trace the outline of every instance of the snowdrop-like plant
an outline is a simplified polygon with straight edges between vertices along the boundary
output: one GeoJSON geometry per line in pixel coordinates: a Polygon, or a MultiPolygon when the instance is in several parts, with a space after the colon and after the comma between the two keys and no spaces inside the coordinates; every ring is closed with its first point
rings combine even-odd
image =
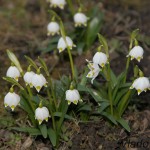
{"type": "Polygon", "coordinates": [[[62,37],[59,39],[57,47],[59,51],[59,53],[60,53],[66,49],[68,47],[70,50],[74,47],[76,46],[74,45],[72,39],[70,37],[66,36],[65,39],[62,37]]]}
{"type": "Polygon", "coordinates": [[[4,98],[4,103],[5,107],[9,107],[8,106],[12,109],[13,112],[15,108],[19,103],[20,101],[20,96],[14,92],[10,91],[9,94],[8,92],[4,98]]]}
{"type": "Polygon", "coordinates": [[[143,55],[144,51],[142,47],[138,46],[134,46],[129,53],[130,54],[126,56],[129,57],[130,55],[131,59],[131,60],[136,59],[139,63],[140,61],[143,57],[143,55]]]}
{"type": "Polygon", "coordinates": [[[130,81],[132,82],[126,80],[130,63],[131,58],[135,58],[139,61],[143,56],[143,50],[141,47],[137,46],[138,42],[136,38],[138,34],[138,30],[136,30],[131,33],[131,35],[129,49],[129,57],[127,57],[127,60],[125,70],[118,76],[117,77],[110,67],[109,50],[108,45],[106,40],[103,36],[99,34],[98,36],[101,44],[98,48],[98,51],[94,56],[92,61],[88,61],[88,67],[90,71],[89,72],[86,77],[88,78],[92,78],[91,82],[93,85],[94,89],[92,88],[86,87],[85,89],[86,93],[88,91],[89,93],[98,104],[96,115],[97,113],[106,117],[116,125],[120,124],[121,125],[128,131],[130,132],[130,128],[127,123],[122,117],[122,116],[128,105],[130,101],[135,94],[137,89],[138,95],[142,92],[150,89],[150,82],[148,78],[144,76],[143,72],[136,65],[134,68],[134,81],[130,81]],[[103,81],[102,83],[98,82],[93,82],[93,81],[100,73],[100,77],[99,81],[103,81]],[[105,50],[105,53],[101,52],[103,48],[104,52],[105,50]]]}
{"type": "Polygon", "coordinates": [[[71,102],[77,105],[78,101],[82,101],[80,97],[80,95],[78,91],[79,90],[73,89],[69,89],[71,90],[67,90],[66,93],[66,100],[68,101],[68,105],[72,104],[71,103],[71,102]]]}
{"type": "Polygon", "coordinates": [[[38,121],[40,125],[44,120],[47,122],[49,117],[50,117],[49,112],[49,110],[45,107],[38,107],[35,111],[35,117],[38,121]]]}
{"type": "Polygon", "coordinates": [[[35,74],[33,71],[27,71],[24,75],[23,77],[26,84],[27,85],[28,85],[32,88],[33,87],[32,80],[32,79],[35,74]]]}
{"type": "Polygon", "coordinates": [[[135,80],[134,81],[131,87],[129,88],[131,89],[135,88],[138,92],[138,96],[141,92],[145,91],[146,92],[150,87],[150,82],[148,78],[146,77],[140,77],[135,80]]]}
{"type": "Polygon", "coordinates": [[[64,8],[66,4],[66,1],[64,0],[50,0],[50,6],[55,8],[58,7],[61,9],[65,9],[64,8]]]}
{"type": "MultiPolygon", "coordinates": [[[[12,90],[6,95],[4,99],[4,103],[5,107],[9,106],[13,111],[16,106],[20,103],[21,108],[26,111],[30,120],[32,124],[32,127],[28,127],[30,132],[28,133],[31,134],[38,135],[42,135],[45,139],[48,136],[54,147],[58,147],[60,137],[62,130],[61,130],[65,117],[67,116],[68,107],[71,102],[77,105],[78,103],[81,112],[83,106],[84,111],[84,105],[77,102],[82,101],[79,93],[77,89],[73,89],[67,90],[70,85],[72,86],[72,82],[77,88],[77,84],[75,78],[73,61],[69,46],[67,50],[71,63],[72,74],[71,78],[67,77],[65,80],[63,79],[59,81],[52,81],[48,68],[44,61],[39,56],[38,60],[39,60],[38,66],[29,56],[25,56],[29,64],[28,69],[27,67],[27,72],[24,72],[17,58],[11,51],[7,50],[7,53],[12,63],[19,67],[20,72],[20,78],[23,77],[25,84],[20,83],[16,80],[16,76],[8,76],[3,79],[13,84],[11,89],[15,86],[17,86],[19,90],[20,96],[16,94],[12,90]],[[49,118],[51,121],[50,125],[47,124],[49,118]],[[36,91],[31,88],[35,87],[36,91]]],[[[26,131],[23,126],[18,129],[19,131],[26,131]]],[[[73,117],[71,116],[68,115],[69,119],[73,117]]]]}
{"type": "Polygon", "coordinates": [[[14,78],[17,82],[19,77],[20,77],[20,73],[17,67],[15,66],[10,66],[7,71],[6,76],[9,77],[14,78]]]}
{"type": "Polygon", "coordinates": [[[74,17],[75,27],[79,27],[83,25],[83,26],[87,26],[88,17],[83,13],[79,12],[75,14],[74,17]]]}
{"type": "Polygon", "coordinates": [[[56,34],[60,34],[59,33],[60,28],[58,23],[53,21],[49,23],[47,27],[47,34],[48,36],[52,35],[52,36],[56,34]]]}

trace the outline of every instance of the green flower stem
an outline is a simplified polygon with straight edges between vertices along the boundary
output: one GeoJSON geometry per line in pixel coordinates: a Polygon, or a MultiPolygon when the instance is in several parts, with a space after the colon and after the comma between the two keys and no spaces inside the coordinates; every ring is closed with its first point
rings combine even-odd
{"type": "Polygon", "coordinates": [[[68,46],[67,49],[69,57],[70,63],[72,74],[73,79],[75,79],[75,78],[74,65],[72,55],[70,50],[68,46]]]}
{"type": "Polygon", "coordinates": [[[30,88],[28,84],[27,86],[27,90],[29,94],[30,98],[29,99],[27,98],[31,107],[34,113],[35,109],[35,108],[33,104],[32,99],[33,96],[30,88]]]}
{"type": "MultiPolygon", "coordinates": [[[[53,85],[52,80],[50,74],[48,77],[48,81],[50,85],[51,92],[53,97],[55,108],[57,111],[57,103],[55,94],[53,85]]],[[[50,98],[50,94],[48,89],[48,95],[49,93],[48,97],[50,98]]]]}
{"type": "MultiPolygon", "coordinates": [[[[111,82],[110,69],[110,64],[108,64],[108,87],[109,85],[108,90],[108,94],[110,102],[111,111],[111,115],[113,115],[113,105],[112,92],[111,82]]],[[[109,60],[109,62],[110,62],[110,61],[109,60]]]]}
{"type": "Polygon", "coordinates": [[[67,0],[67,2],[69,6],[69,8],[71,12],[71,13],[73,17],[75,12],[72,2],[72,0],[67,0]]]}
{"type": "Polygon", "coordinates": [[[106,79],[107,79],[108,85],[108,93],[110,104],[111,115],[113,115],[113,106],[112,93],[111,83],[110,72],[110,66],[109,63],[107,68],[106,65],[103,69],[104,74],[106,79]]]}
{"type": "Polygon", "coordinates": [[[52,110],[52,104],[53,106],[52,101],[49,89],[47,87],[47,94],[49,99],[50,105],[49,104],[50,109],[49,109],[52,119],[53,128],[56,132],[56,124],[54,116],[52,110]]]}
{"type": "MultiPolygon", "coordinates": [[[[126,71],[124,81],[123,83],[126,83],[126,80],[128,72],[130,61],[130,55],[127,59],[125,73],[126,71]]],[[[131,39],[130,42],[129,49],[129,53],[132,48],[133,43],[133,39],[131,39]]]]}
{"type": "Polygon", "coordinates": [[[129,67],[130,61],[130,57],[127,58],[127,59],[125,72],[126,72],[124,80],[124,84],[126,81],[127,75],[129,67]]]}
{"type": "MultiPolygon", "coordinates": [[[[66,44],[67,45],[65,28],[64,27],[63,23],[61,19],[54,11],[50,10],[48,11],[53,15],[59,20],[60,24],[61,34],[66,44]]],[[[71,68],[72,72],[72,76],[74,80],[75,79],[74,66],[74,65],[71,52],[69,47],[67,46],[67,49],[70,61],[71,68]]]]}

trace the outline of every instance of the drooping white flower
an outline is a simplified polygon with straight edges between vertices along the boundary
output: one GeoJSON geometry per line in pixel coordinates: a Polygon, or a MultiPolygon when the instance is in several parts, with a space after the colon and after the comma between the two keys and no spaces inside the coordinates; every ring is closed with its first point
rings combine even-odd
{"type": "Polygon", "coordinates": [[[40,125],[44,120],[47,121],[48,121],[48,117],[50,117],[48,109],[45,107],[38,107],[35,111],[35,119],[37,119],[40,125]]]}
{"type": "Polygon", "coordinates": [[[69,49],[71,49],[76,46],[74,45],[72,39],[70,37],[66,36],[66,42],[62,36],[60,39],[59,39],[57,47],[59,51],[59,53],[63,51],[67,48],[68,45],[69,49]]]}
{"type": "Polygon", "coordinates": [[[144,52],[143,48],[139,46],[134,46],[136,47],[133,47],[127,56],[128,58],[130,55],[131,59],[131,60],[136,59],[139,63],[140,61],[143,57],[144,52]]]}
{"type": "Polygon", "coordinates": [[[90,70],[86,77],[88,78],[92,78],[91,83],[93,84],[94,79],[96,78],[101,70],[98,65],[99,64],[93,63],[88,61],[88,67],[90,70]]]}
{"type": "Polygon", "coordinates": [[[17,82],[19,77],[20,77],[20,73],[17,67],[15,66],[10,66],[7,71],[6,76],[9,77],[14,78],[17,82]]]}
{"type": "Polygon", "coordinates": [[[106,54],[101,52],[96,52],[96,53],[93,58],[93,63],[98,64],[102,67],[104,67],[107,62],[108,64],[108,59],[106,54]]]}
{"type": "Polygon", "coordinates": [[[150,88],[150,82],[148,78],[146,77],[140,77],[135,80],[130,88],[131,89],[135,88],[138,92],[138,96],[141,92],[146,91],[150,88]]]}
{"type": "Polygon", "coordinates": [[[8,93],[7,93],[4,99],[4,103],[5,107],[9,106],[12,110],[13,112],[15,108],[19,103],[20,101],[20,96],[14,92],[10,92],[8,93]]]}
{"type": "Polygon", "coordinates": [[[40,75],[43,81],[43,86],[47,87],[48,82],[47,82],[45,78],[41,73],[40,75]]]}
{"type": "Polygon", "coordinates": [[[51,5],[50,6],[55,8],[58,7],[61,9],[64,9],[64,7],[66,3],[66,1],[64,0],[50,0],[51,5]]]}
{"type": "Polygon", "coordinates": [[[32,84],[36,89],[38,92],[39,92],[44,85],[45,87],[47,82],[45,78],[42,74],[34,74],[32,77],[32,84]]]}
{"type": "Polygon", "coordinates": [[[80,99],[80,95],[78,91],[78,90],[75,89],[71,90],[72,89],[66,91],[66,101],[67,99],[69,106],[71,103],[71,102],[75,104],[79,103],[78,102],[78,101],[82,101],[81,97],[80,99]]]}
{"type": "Polygon", "coordinates": [[[30,72],[26,72],[24,75],[24,77],[23,77],[26,84],[27,85],[28,85],[32,88],[33,87],[32,82],[32,77],[36,74],[32,71],[28,71],[30,72]]]}
{"type": "Polygon", "coordinates": [[[79,13],[81,12],[77,13],[74,15],[74,20],[76,28],[77,26],[81,26],[82,25],[87,26],[87,22],[88,18],[84,13],[79,13]]]}
{"type": "Polygon", "coordinates": [[[48,31],[47,35],[50,36],[48,35],[52,35],[52,36],[56,34],[59,34],[59,30],[60,28],[58,23],[56,22],[50,22],[47,27],[47,31],[48,31]]]}

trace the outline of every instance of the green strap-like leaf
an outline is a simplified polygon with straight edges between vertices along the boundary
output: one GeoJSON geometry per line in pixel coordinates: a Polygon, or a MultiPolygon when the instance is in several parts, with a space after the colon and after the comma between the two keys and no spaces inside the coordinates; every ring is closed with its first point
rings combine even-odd
{"type": "Polygon", "coordinates": [[[31,127],[14,127],[10,128],[10,129],[22,132],[26,132],[30,134],[31,135],[38,136],[36,135],[41,135],[41,133],[39,129],[31,127]]]}
{"type": "Polygon", "coordinates": [[[46,138],[47,138],[47,128],[45,124],[41,124],[43,125],[39,125],[39,128],[43,137],[46,138]]]}
{"type": "Polygon", "coordinates": [[[124,128],[129,132],[130,132],[130,128],[128,124],[124,119],[121,118],[116,121],[119,122],[123,128],[124,128]]]}
{"type": "Polygon", "coordinates": [[[43,68],[47,76],[49,76],[49,72],[46,64],[42,58],[38,57],[39,61],[40,61],[41,65],[43,68]]]}
{"type": "Polygon", "coordinates": [[[57,140],[56,134],[54,130],[51,128],[49,128],[48,131],[48,135],[51,142],[54,147],[56,146],[57,140]]]}
{"type": "Polygon", "coordinates": [[[30,65],[34,67],[37,71],[38,69],[38,68],[34,61],[30,58],[30,57],[26,56],[25,57],[28,61],[30,65]]]}
{"type": "Polygon", "coordinates": [[[17,58],[14,53],[8,50],[7,49],[7,54],[9,58],[13,63],[19,70],[22,74],[23,71],[19,62],[17,58]]]}
{"type": "Polygon", "coordinates": [[[8,82],[12,83],[12,84],[17,86],[22,90],[24,90],[24,88],[14,79],[10,77],[4,77],[2,78],[8,82]]]}

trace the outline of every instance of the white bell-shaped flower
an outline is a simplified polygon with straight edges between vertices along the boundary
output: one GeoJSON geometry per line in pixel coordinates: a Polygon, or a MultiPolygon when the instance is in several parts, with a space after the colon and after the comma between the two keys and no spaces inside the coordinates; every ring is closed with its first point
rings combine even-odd
{"type": "Polygon", "coordinates": [[[26,84],[27,85],[28,85],[32,88],[33,87],[32,82],[32,77],[36,74],[32,71],[28,71],[30,72],[26,72],[24,75],[24,77],[23,77],[26,84]]]}
{"type": "Polygon", "coordinates": [[[88,18],[84,13],[78,12],[80,13],[76,13],[74,16],[74,20],[76,28],[77,26],[81,26],[82,25],[87,26],[87,22],[88,18]]]}
{"type": "Polygon", "coordinates": [[[76,46],[74,45],[72,39],[70,37],[66,36],[66,42],[62,36],[60,39],[59,39],[57,47],[59,51],[59,53],[63,51],[67,48],[68,45],[69,49],[71,49],[76,46]]]}
{"type": "Polygon", "coordinates": [[[34,76],[33,74],[32,80],[32,84],[36,89],[38,92],[40,91],[43,86],[46,86],[47,81],[46,80],[42,74],[35,74],[34,76]]]}
{"type": "Polygon", "coordinates": [[[50,0],[51,5],[50,6],[55,8],[58,7],[61,9],[64,9],[65,3],[66,5],[66,0],[50,0]]]}
{"type": "Polygon", "coordinates": [[[38,107],[35,111],[35,119],[37,119],[40,125],[44,120],[47,121],[48,121],[48,117],[50,117],[48,109],[45,107],[38,107]]]}
{"type": "Polygon", "coordinates": [[[43,84],[46,88],[48,83],[45,78],[41,73],[40,75],[43,81],[43,84]]]}
{"type": "Polygon", "coordinates": [[[12,110],[13,112],[15,108],[19,103],[20,101],[20,96],[14,92],[10,92],[8,93],[7,93],[4,99],[4,103],[5,107],[9,106],[12,110]]]}
{"type": "Polygon", "coordinates": [[[82,101],[81,97],[80,99],[80,95],[78,91],[78,90],[75,89],[71,90],[72,89],[66,91],[66,100],[68,101],[68,105],[72,104],[71,103],[71,102],[75,104],[79,103],[78,102],[78,101],[82,101]]]}
{"type": "Polygon", "coordinates": [[[6,76],[9,77],[14,78],[17,82],[19,77],[20,77],[20,73],[17,67],[15,66],[10,66],[7,71],[6,76]]]}
{"type": "Polygon", "coordinates": [[[56,22],[50,22],[47,27],[47,31],[48,31],[47,35],[50,36],[48,35],[52,35],[52,36],[56,34],[59,34],[59,30],[60,28],[58,23],[56,22]]]}
{"type": "Polygon", "coordinates": [[[98,64],[102,67],[104,67],[107,62],[108,64],[108,59],[106,54],[101,52],[96,52],[96,53],[93,58],[93,63],[98,64]]]}
{"type": "Polygon", "coordinates": [[[130,88],[131,89],[135,88],[138,92],[138,96],[141,92],[145,91],[146,92],[150,87],[150,82],[148,78],[146,77],[140,77],[135,80],[130,88]]]}
{"type": "Polygon", "coordinates": [[[101,70],[98,65],[98,64],[93,63],[89,62],[88,65],[88,67],[90,70],[86,77],[88,78],[92,78],[91,83],[93,84],[94,79],[96,78],[101,70]]]}
{"type": "Polygon", "coordinates": [[[136,59],[139,63],[140,61],[143,57],[144,52],[143,48],[139,46],[134,46],[136,47],[133,47],[129,53],[130,54],[126,56],[129,57],[130,55],[131,59],[131,60],[136,59]]]}

